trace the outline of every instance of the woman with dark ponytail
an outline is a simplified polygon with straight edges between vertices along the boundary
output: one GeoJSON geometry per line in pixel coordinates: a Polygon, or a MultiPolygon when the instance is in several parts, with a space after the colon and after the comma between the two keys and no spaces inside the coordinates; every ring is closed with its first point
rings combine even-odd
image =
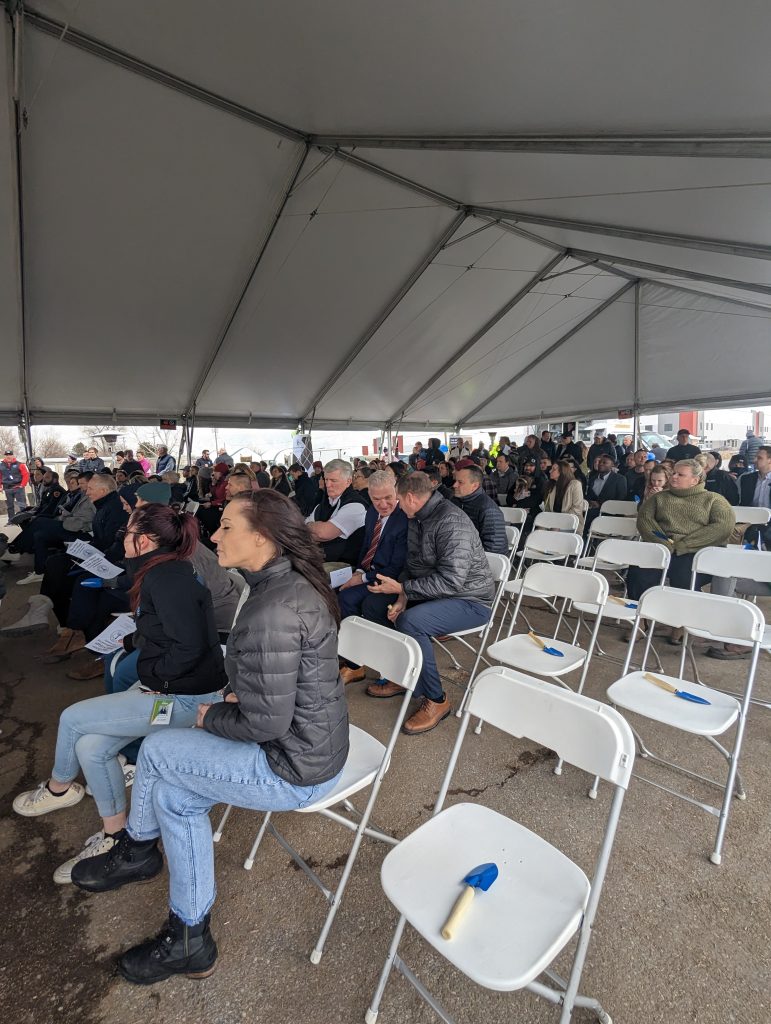
{"type": "Polygon", "coordinates": [[[224,509],[220,528],[213,536],[221,566],[240,569],[250,591],[228,638],[226,660],[228,681],[224,702],[199,705],[196,730],[159,730],[144,741],[139,756],[130,817],[122,841],[105,854],[79,862],[72,874],[73,883],[89,891],[103,891],[158,875],[164,863],[157,841],[162,838],[170,876],[170,914],[159,936],[128,950],[118,959],[119,972],[129,981],[147,985],[179,974],[201,978],[213,973],[218,951],[208,924],[215,895],[214,864],[209,810],[219,802],[262,811],[295,810],[327,795],[339,780],[348,754],[348,718],[343,684],[339,677],[337,651],[338,605],[323,568],[321,551],[312,537],[296,504],[274,490],[261,489],[250,495],[238,495],[224,509]]]}
{"type": "Polygon", "coordinates": [[[197,721],[199,704],[209,707],[222,699],[220,692],[227,681],[210,592],[197,578],[189,560],[199,535],[195,519],[158,504],[149,504],[134,511],[129,520],[124,541],[127,569],[135,579],[129,596],[137,630],[123,639],[126,651],[138,651],[137,666],[139,681],[128,690],[97,697],[69,706],[60,717],[52,777],[36,789],[17,795],[13,805],[19,815],[34,817],[71,806],[82,800],[85,790],[75,779],[82,770],[103,821],[103,829],[88,839],[82,851],[56,869],[54,882],[70,883],[73,866],[118,846],[126,826],[126,782],[118,752],[128,741],[147,736],[164,724],[174,731],[188,731],[197,721]]]}

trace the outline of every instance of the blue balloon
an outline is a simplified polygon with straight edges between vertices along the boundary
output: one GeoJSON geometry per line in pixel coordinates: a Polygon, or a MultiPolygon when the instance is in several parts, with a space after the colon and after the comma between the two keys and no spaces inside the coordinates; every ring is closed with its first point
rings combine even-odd
{"type": "Polygon", "coordinates": [[[439,450],[444,453],[448,453],[448,449],[447,445],[440,445],[440,449],[439,450]]]}

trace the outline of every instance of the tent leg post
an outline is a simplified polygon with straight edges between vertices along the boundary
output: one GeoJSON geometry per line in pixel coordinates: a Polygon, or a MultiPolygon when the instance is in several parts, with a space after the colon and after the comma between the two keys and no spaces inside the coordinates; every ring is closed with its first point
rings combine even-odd
{"type": "Polygon", "coordinates": [[[634,421],[633,426],[635,451],[639,446],[640,440],[639,397],[640,337],[640,311],[641,281],[635,284],[634,293],[634,399],[633,403],[634,411],[634,421]]]}

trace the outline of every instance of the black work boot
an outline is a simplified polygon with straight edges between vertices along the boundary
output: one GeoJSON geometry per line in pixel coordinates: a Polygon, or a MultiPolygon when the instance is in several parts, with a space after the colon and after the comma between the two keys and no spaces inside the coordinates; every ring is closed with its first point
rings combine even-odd
{"type": "Polygon", "coordinates": [[[128,883],[149,880],[159,874],[163,867],[163,857],[158,847],[157,839],[140,842],[131,838],[127,831],[123,830],[117,843],[105,854],[79,861],[72,869],[71,880],[77,886],[89,892],[103,892],[117,889],[128,883]]]}
{"type": "Polygon", "coordinates": [[[146,941],[128,950],[119,957],[117,964],[119,972],[126,980],[136,984],[148,985],[163,981],[174,975],[182,975],[195,979],[207,978],[214,972],[218,951],[209,927],[210,917],[207,913],[203,922],[192,926],[187,925],[170,911],[168,921],[155,938],[146,941]]]}

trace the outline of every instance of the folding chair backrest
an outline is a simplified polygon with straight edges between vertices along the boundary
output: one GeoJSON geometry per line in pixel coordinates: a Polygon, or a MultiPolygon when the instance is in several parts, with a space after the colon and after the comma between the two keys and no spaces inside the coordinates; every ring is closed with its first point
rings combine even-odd
{"type": "Polygon", "coordinates": [[[579,523],[579,517],[570,513],[562,513],[543,511],[536,516],[534,522],[534,528],[558,531],[574,532],[578,529],[579,523]]]}
{"type": "Polygon", "coordinates": [[[594,539],[601,537],[615,537],[632,539],[638,535],[636,519],[619,516],[605,516],[603,507],[603,513],[592,522],[589,529],[589,538],[594,539]]]}
{"type": "Polygon", "coordinates": [[[508,579],[508,577],[511,567],[508,557],[498,553],[489,552],[485,552],[488,563],[490,569],[497,587],[502,581],[508,579]]]}
{"type": "Polygon", "coordinates": [[[663,544],[614,538],[610,538],[601,541],[594,552],[595,557],[599,560],[620,565],[629,565],[647,569],[656,569],[662,571],[668,567],[671,555],[668,549],[663,544]]]}
{"type": "Polygon", "coordinates": [[[577,602],[585,602],[595,604],[604,604],[607,600],[609,589],[608,581],[600,573],[551,563],[537,562],[528,568],[523,576],[525,590],[534,591],[543,596],[568,599],[577,602]]]}
{"type": "Polygon", "coordinates": [[[524,554],[526,558],[529,552],[567,557],[580,555],[583,545],[583,539],[576,533],[561,533],[556,531],[540,530],[534,530],[525,541],[524,554]]]}
{"type": "Polygon", "coordinates": [[[702,549],[695,554],[692,566],[694,574],[701,573],[724,578],[746,578],[758,582],[771,583],[771,552],[745,549],[735,547],[710,547],[702,549]]]}
{"type": "Polygon", "coordinates": [[[520,530],[514,526],[506,525],[505,528],[509,550],[516,550],[518,543],[520,534],[520,530]]]}
{"type": "Polygon", "coordinates": [[[511,669],[496,666],[483,671],[478,677],[467,708],[468,712],[518,738],[526,738],[553,750],[568,763],[624,789],[628,786],[635,755],[634,739],[630,726],[616,710],[603,703],[543,682],[511,669]]]}
{"type": "MultiPolygon", "coordinates": [[[[340,627],[338,638],[338,652],[340,656],[360,665],[366,665],[376,670],[381,677],[397,683],[413,692],[422,666],[422,653],[415,639],[356,616],[351,616],[344,619],[340,627]]],[[[508,564],[506,556],[497,556],[508,564]]]]}
{"type": "Polygon", "coordinates": [[[527,518],[527,510],[518,508],[501,507],[501,510],[503,515],[504,521],[508,524],[515,526],[520,526],[524,524],[527,518]]]}
{"type": "Polygon", "coordinates": [[[771,517],[771,509],[759,507],[747,506],[735,506],[733,509],[736,519],[736,524],[766,525],[771,517]]]}
{"type": "Polygon", "coordinates": [[[601,511],[602,515],[636,517],[639,509],[638,505],[635,501],[619,500],[607,500],[602,505],[601,511]]]}
{"type": "Polygon", "coordinates": [[[762,640],[765,623],[763,615],[757,606],[745,600],[693,591],[663,587],[654,587],[643,593],[638,605],[638,617],[647,618],[666,625],[705,632],[711,635],[752,643],[762,640]]]}

